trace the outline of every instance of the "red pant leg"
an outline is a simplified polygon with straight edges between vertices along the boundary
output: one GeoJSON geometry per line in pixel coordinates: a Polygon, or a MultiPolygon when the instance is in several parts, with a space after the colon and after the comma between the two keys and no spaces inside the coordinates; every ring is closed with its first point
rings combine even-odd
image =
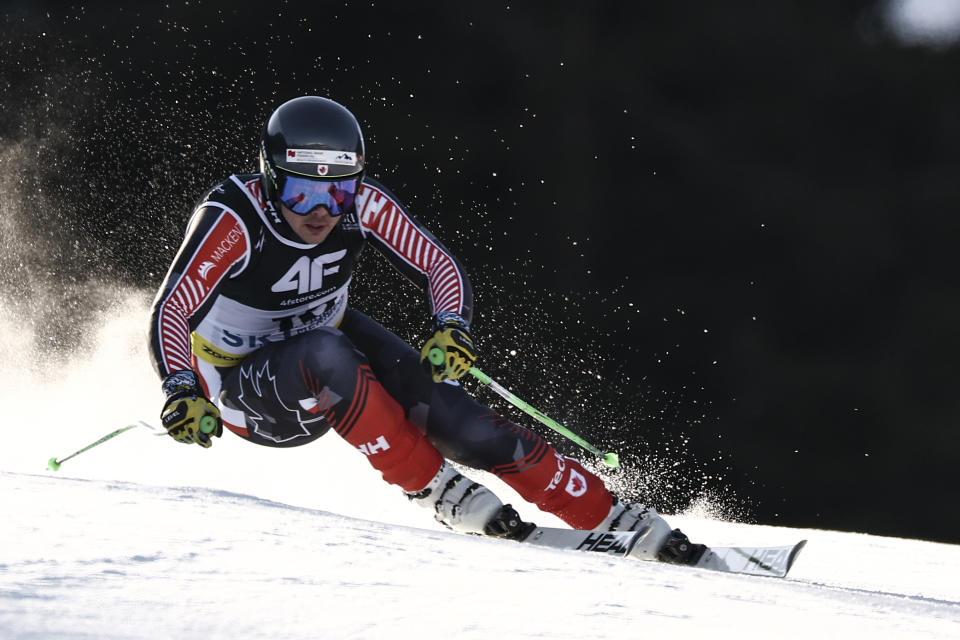
{"type": "Polygon", "coordinates": [[[367,365],[359,367],[355,393],[350,407],[340,416],[329,414],[328,419],[333,427],[345,440],[365,454],[373,467],[380,471],[385,481],[398,485],[407,491],[417,491],[426,486],[438,471],[443,461],[440,453],[405,416],[401,407],[383,388],[367,365]]]}
{"type": "Polygon", "coordinates": [[[543,445],[522,460],[497,467],[492,470],[526,500],[537,505],[541,509],[557,516],[572,527],[579,529],[591,529],[598,525],[608,514],[614,498],[600,478],[584,468],[578,461],[560,454],[544,441],[543,445]]]}

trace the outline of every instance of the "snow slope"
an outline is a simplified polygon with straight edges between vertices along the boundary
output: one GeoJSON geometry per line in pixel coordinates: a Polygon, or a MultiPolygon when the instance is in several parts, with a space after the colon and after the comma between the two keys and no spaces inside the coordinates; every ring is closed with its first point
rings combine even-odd
{"type": "Polygon", "coordinates": [[[960,637],[960,591],[956,579],[960,547],[823,531],[803,531],[674,518],[703,540],[784,542],[806,537],[811,541],[788,580],[722,575],[694,569],[527,547],[522,545],[348,517],[220,490],[190,487],[157,487],[131,483],[0,472],[0,484],[9,518],[0,526],[5,543],[0,566],[0,634],[6,638],[433,638],[632,638],[636,637],[697,638],[801,637],[943,638],[960,637]]]}
{"type": "MultiPolygon", "coordinates": [[[[257,447],[228,434],[208,450],[183,445],[139,427],[66,463],[58,474],[44,469],[50,456],[63,457],[118,427],[140,419],[155,420],[162,399],[144,351],[145,293],[118,291],[115,308],[108,310],[69,368],[53,357],[37,358],[43,351],[6,304],[0,306],[0,422],[5,430],[0,455],[0,490],[6,515],[0,526],[0,638],[703,638],[960,638],[960,546],[847,533],[754,526],[685,515],[667,518],[695,540],[715,544],[781,544],[810,539],[787,580],[724,575],[694,569],[549,550],[449,533],[380,480],[361,455],[333,436],[289,451],[257,447]]],[[[473,473],[538,524],[557,525],[556,519],[532,510],[492,476],[473,473]]]]}

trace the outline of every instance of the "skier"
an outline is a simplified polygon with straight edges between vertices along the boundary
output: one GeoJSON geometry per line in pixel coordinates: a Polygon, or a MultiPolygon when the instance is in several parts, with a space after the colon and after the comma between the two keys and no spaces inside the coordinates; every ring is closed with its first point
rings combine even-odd
{"type": "Polygon", "coordinates": [[[561,455],[540,436],[477,403],[457,382],[475,363],[475,347],[470,333],[473,305],[471,285],[460,263],[381,183],[365,175],[366,156],[361,130],[354,116],[342,105],[322,97],[302,96],[280,105],[265,123],[260,142],[260,173],[232,175],[206,193],[191,216],[184,240],[155,299],[151,314],[150,351],[166,397],[160,418],[174,439],[207,447],[226,429],[256,444],[277,447],[303,446],[332,429],[364,455],[385,481],[399,486],[411,500],[434,511],[438,521],[456,531],[522,540],[534,527],[484,486],[460,474],[447,460],[496,474],[528,501],[578,529],[647,530],[633,555],[679,563],[695,563],[703,548],[669,527],[653,508],[620,502],[597,477],[574,459],[561,455]],[[427,294],[433,327],[420,353],[348,302],[348,288],[363,247],[370,244],[427,294]],[[426,355],[437,348],[446,358],[434,366],[426,355]]]}

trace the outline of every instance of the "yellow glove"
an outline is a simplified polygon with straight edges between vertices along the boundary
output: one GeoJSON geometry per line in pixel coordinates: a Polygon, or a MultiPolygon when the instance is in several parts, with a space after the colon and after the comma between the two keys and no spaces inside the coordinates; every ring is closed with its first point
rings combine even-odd
{"type": "Polygon", "coordinates": [[[449,379],[456,380],[461,378],[469,372],[476,360],[475,347],[469,333],[467,323],[457,314],[450,312],[442,312],[436,316],[434,334],[424,345],[421,351],[421,362],[428,366],[434,382],[441,382],[449,379]]]}
{"type": "Polygon", "coordinates": [[[161,414],[161,421],[170,436],[182,443],[196,443],[206,448],[212,446],[211,436],[221,437],[222,433],[222,422],[218,408],[205,397],[196,374],[192,371],[178,371],[169,375],[163,382],[163,390],[168,395],[161,414]]]}

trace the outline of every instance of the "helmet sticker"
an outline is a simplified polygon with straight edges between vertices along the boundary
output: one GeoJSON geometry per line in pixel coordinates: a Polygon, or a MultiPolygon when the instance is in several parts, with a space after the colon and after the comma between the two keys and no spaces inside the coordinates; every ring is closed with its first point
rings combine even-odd
{"type": "Polygon", "coordinates": [[[338,165],[357,165],[357,154],[354,152],[330,150],[302,149],[287,149],[286,154],[286,161],[293,163],[329,164],[338,165]]]}

